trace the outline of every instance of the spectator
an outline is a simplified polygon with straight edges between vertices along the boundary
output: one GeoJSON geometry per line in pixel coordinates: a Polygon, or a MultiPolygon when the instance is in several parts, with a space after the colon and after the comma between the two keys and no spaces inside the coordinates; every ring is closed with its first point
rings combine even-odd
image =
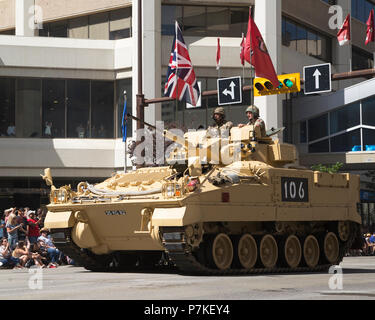
{"type": "Polygon", "coordinates": [[[13,251],[12,255],[15,259],[16,258],[20,259],[20,263],[23,268],[27,265],[31,265],[30,262],[34,262],[35,264],[36,265],[42,268],[44,265],[42,261],[41,262],[41,257],[38,253],[34,253],[29,250],[30,248],[30,242],[26,247],[24,241],[19,241],[15,250],[13,251]]]}
{"type": "Polygon", "coordinates": [[[7,237],[6,230],[5,215],[4,216],[0,218],[0,239],[3,239],[1,238],[7,237]]]}
{"type": "Polygon", "coordinates": [[[367,241],[369,248],[369,253],[370,255],[374,255],[375,253],[375,231],[373,234],[368,237],[367,241]]]}
{"type": "Polygon", "coordinates": [[[10,124],[7,129],[7,135],[10,136],[16,136],[16,128],[14,124],[15,123],[10,123],[10,124]]]}
{"type": "Polygon", "coordinates": [[[37,221],[35,215],[35,211],[28,211],[27,227],[27,231],[29,240],[32,245],[36,243],[37,243],[38,238],[40,235],[39,224],[41,223],[41,219],[40,217],[37,221]]]}
{"type": "Polygon", "coordinates": [[[15,209],[17,208],[9,208],[11,209],[6,209],[4,212],[4,218],[6,224],[8,219],[8,218],[11,213],[13,212],[15,215],[15,209]]]}
{"type": "Polygon", "coordinates": [[[46,250],[50,259],[52,266],[53,264],[56,268],[58,266],[58,262],[60,261],[62,257],[62,253],[57,249],[53,243],[53,242],[48,234],[49,233],[48,229],[44,228],[40,231],[41,235],[38,239],[38,241],[42,249],[42,250],[46,250]]]}
{"type": "Polygon", "coordinates": [[[12,213],[12,214],[9,215],[7,225],[6,223],[6,227],[8,235],[8,239],[10,247],[13,250],[15,248],[18,241],[18,229],[19,229],[23,226],[17,222],[18,219],[16,215],[12,213]]]}
{"type": "Polygon", "coordinates": [[[2,238],[1,240],[0,253],[0,266],[5,267],[10,267],[19,268],[21,267],[20,262],[21,261],[17,258],[12,257],[12,254],[10,249],[8,240],[6,238],[2,238]]]}
{"type": "Polygon", "coordinates": [[[24,241],[26,240],[27,232],[27,223],[28,225],[27,219],[25,216],[25,210],[20,209],[19,211],[18,209],[18,224],[22,225],[21,226],[18,230],[18,241],[24,241]]]}

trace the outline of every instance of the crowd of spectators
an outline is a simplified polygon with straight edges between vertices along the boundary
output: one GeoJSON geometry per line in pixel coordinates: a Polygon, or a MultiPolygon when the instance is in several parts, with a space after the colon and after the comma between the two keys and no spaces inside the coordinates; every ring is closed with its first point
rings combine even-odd
{"type": "Polygon", "coordinates": [[[40,268],[56,268],[62,264],[75,264],[72,260],[57,249],[53,242],[48,229],[44,227],[45,212],[41,209],[35,211],[28,208],[12,208],[4,210],[4,214],[0,222],[0,268],[26,268],[34,265],[40,268]]]}

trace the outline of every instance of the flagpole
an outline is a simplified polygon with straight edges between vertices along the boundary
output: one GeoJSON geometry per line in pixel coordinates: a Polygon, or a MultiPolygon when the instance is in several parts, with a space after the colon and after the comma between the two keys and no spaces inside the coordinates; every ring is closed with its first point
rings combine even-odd
{"type": "MultiPolygon", "coordinates": [[[[243,72],[242,73],[242,86],[246,85],[245,84],[245,61],[242,65],[243,72]]],[[[244,39],[244,33],[242,33],[242,40],[241,44],[242,44],[241,50],[245,50],[243,49],[244,43],[243,44],[244,39]]],[[[244,51],[243,54],[244,56],[244,51]]]]}
{"type": "MultiPolygon", "coordinates": [[[[128,172],[127,171],[127,134],[125,133],[125,136],[123,137],[124,143],[124,153],[125,157],[124,166],[124,173],[128,172]]],[[[125,89],[123,93],[124,97],[124,112],[122,112],[126,115],[127,97],[127,93],[125,89]]],[[[127,121],[125,118],[125,125],[123,122],[123,125],[127,126],[126,121],[127,121]]],[[[125,128],[125,132],[128,132],[127,131],[125,128]]]]}
{"type": "MultiPolygon", "coordinates": [[[[254,81],[253,73],[252,56],[252,52],[253,48],[252,47],[252,42],[251,31],[249,36],[250,38],[250,74],[250,80],[251,92],[250,101],[250,105],[253,105],[254,103],[254,91],[253,87],[254,81]]],[[[251,17],[252,11],[252,6],[249,7],[250,11],[249,13],[251,17]]]]}
{"type": "Polygon", "coordinates": [[[350,34],[350,59],[349,64],[350,70],[348,71],[352,72],[352,29],[351,22],[352,18],[350,14],[349,24],[350,34]]]}
{"type": "Polygon", "coordinates": [[[178,125],[178,87],[178,51],[178,47],[177,40],[178,42],[177,31],[177,21],[175,21],[175,39],[176,57],[176,91],[175,108],[176,108],[175,113],[175,123],[177,127],[178,125]]]}
{"type": "Polygon", "coordinates": [[[218,56],[219,55],[221,55],[221,51],[219,51],[220,49],[220,38],[217,38],[218,43],[217,44],[217,66],[218,75],[218,79],[220,79],[220,58],[222,58],[218,56]]]}

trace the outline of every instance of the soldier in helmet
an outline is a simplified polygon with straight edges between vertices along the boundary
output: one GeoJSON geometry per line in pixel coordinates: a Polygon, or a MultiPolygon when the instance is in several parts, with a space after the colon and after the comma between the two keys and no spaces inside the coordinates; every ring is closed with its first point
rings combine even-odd
{"type": "MultiPolygon", "coordinates": [[[[255,105],[251,105],[247,107],[246,111],[246,115],[249,120],[249,121],[246,125],[251,125],[258,126],[260,127],[262,136],[264,136],[266,135],[265,124],[263,120],[259,117],[259,110],[255,105]]],[[[240,124],[237,126],[241,128],[244,126],[246,126],[244,124],[240,124]]]]}
{"type": "Polygon", "coordinates": [[[230,130],[233,126],[233,124],[231,121],[227,121],[225,118],[225,111],[223,107],[219,107],[215,109],[212,117],[215,122],[216,123],[212,126],[208,127],[207,131],[207,135],[211,137],[219,137],[223,135],[229,136],[230,132],[230,130]]]}

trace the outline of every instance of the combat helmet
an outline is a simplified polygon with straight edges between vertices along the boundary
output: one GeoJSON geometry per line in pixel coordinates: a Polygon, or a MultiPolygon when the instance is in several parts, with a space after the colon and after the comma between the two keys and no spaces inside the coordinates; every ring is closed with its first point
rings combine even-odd
{"type": "Polygon", "coordinates": [[[223,107],[218,107],[214,110],[213,114],[220,114],[224,116],[225,116],[225,111],[223,107]]]}
{"type": "Polygon", "coordinates": [[[224,118],[225,120],[225,111],[223,107],[219,107],[215,108],[215,109],[212,115],[212,119],[214,119],[214,115],[216,114],[220,114],[221,116],[222,121],[224,118]]]}
{"type": "Polygon", "coordinates": [[[256,105],[251,105],[249,106],[248,106],[245,112],[247,113],[248,112],[252,112],[255,118],[258,118],[259,116],[259,111],[258,107],[254,106],[256,105]]]}

